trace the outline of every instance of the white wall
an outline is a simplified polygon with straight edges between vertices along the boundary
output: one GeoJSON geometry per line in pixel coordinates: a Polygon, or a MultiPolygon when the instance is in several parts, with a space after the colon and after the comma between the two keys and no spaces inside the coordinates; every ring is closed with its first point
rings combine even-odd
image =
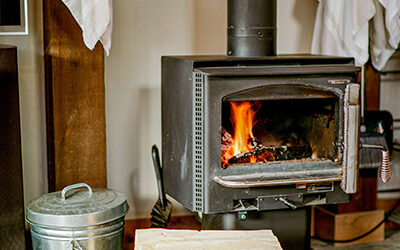
{"type": "MultiPolygon", "coordinates": [[[[226,54],[226,0],[119,0],[114,2],[114,18],[113,43],[110,56],[106,58],[106,102],[108,187],[125,192],[128,196],[131,208],[127,218],[144,217],[148,215],[157,198],[156,182],[151,159],[151,144],[161,145],[161,77],[160,56],[165,55],[213,54],[226,54]]],[[[278,43],[277,48],[279,53],[305,53],[310,52],[312,32],[316,7],[316,0],[278,0],[278,43]]]]}
{"type": "MultiPolygon", "coordinates": [[[[108,184],[110,188],[121,190],[128,195],[131,208],[128,218],[147,216],[157,196],[156,185],[150,153],[151,144],[161,145],[160,59],[161,55],[196,54],[226,54],[226,0],[114,0],[114,20],[113,43],[111,54],[106,60],[107,148],[108,184]]],[[[24,194],[26,202],[42,194],[47,192],[47,175],[44,94],[42,0],[29,0],[29,36],[0,36],[0,43],[11,44],[18,46],[18,57],[20,92],[22,148],[24,183],[24,194]]],[[[278,53],[309,53],[316,4],[315,0],[278,0],[278,53]]]]}
{"type": "Polygon", "coordinates": [[[311,53],[311,44],[314,25],[315,16],[317,8],[317,1],[313,0],[277,0],[278,5],[277,12],[277,51],[279,54],[302,53],[311,53]]]}
{"type": "Polygon", "coordinates": [[[29,35],[19,36],[0,36],[0,43],[13,45],[17,46],[20,99],[21,130],[22,142],[22,153],[25,203],[36,197],[41,195],[47,191],[47,174],[45,124],[44,91],[43,52],[43,47],[42,0],[28,0],[29,22],[29,35]]]}

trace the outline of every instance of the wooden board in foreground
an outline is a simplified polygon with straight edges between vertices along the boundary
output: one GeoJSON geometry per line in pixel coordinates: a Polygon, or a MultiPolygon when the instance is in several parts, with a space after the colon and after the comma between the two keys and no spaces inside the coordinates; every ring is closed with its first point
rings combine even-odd
{"type": "Polygon", "coordinates": [[[205,230],[201,231],[193,230],[182,230],[160,229],[142,229],[136,230],[135,241],[135,250],[141,250],[162,249],[166,250],[193,249],[214,249],[223,250],[240,249],[244,250],[267,249],[282,249],[278,240],[274,235],[271,230],[249,230],[245,231],[237,230],[205,230]]]}

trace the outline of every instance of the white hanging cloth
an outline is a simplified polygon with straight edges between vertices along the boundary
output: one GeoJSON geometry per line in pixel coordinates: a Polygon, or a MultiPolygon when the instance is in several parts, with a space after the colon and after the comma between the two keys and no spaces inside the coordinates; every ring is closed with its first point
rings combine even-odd
{"type": "Polygon", "coordinates": [[[397,48],[400,41],[400,1],[395,0],[319,0],[313,36],[311,52],[314,54],[319,54],[341,56],[350,56],[355,58],[357,65],[364,65],[368,60],[370,51],[371,55],[372,63],[376,69],[381,70],[387,61],[397,48]]]}
{"type": "Polygon", "coordinates": [[[376,10],[376,13],[370,23],[370,45],[371,61],[373,66],[378,70],[383,69],[389,59],[398,47],[400,40],[400,1],[396,0],[375,0],[374,2],[376,10]]]}
{"type": "Polygon", "coordinates": [[[86,46],[92,51],[98,41],[100,41],[102,44],[107,56],[108,57],[111,46],[112,24],[112,18],[113,20],[112,11],[112,0],[62,0],[68,8],[82,30],[83,40],[86,46]]]}
{"type": "Polygon", "coordinates": [[[362,65],[366,63],[368,59],[368,21],[375,15],[375,8],[372,0],[320,0],[319,2],[314,29],[311,52],[314,54],[319,54],[354,57],[357,65],[362,65]]]}

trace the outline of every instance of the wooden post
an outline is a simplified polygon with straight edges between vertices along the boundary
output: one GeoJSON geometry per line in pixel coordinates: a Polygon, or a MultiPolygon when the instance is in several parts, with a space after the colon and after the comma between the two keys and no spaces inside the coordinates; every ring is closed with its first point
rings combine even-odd
{"type": "Polygon", "coordinates": [[[99,43],[93,51],[88,50],[83,42],[81,30],[65,5],[61,1],[43,0],[44,12],[44,37],[46,100],[47,132],[48,162],[49,191],[59,190],[67,185],[80,182],[85,182],[94,187],[106,187],[107,183],[106,164],[105,110],[104,61],[103,49],[99,43]]]}
{"type": "Polygon", "coordinates": [[[380,75],[378,71],[374,69],[370,62],[370,60],[365,66],[365,75],[364,73],[365,79],[365,109],[368,110],[379,110],[380,87],[380,75]]]}

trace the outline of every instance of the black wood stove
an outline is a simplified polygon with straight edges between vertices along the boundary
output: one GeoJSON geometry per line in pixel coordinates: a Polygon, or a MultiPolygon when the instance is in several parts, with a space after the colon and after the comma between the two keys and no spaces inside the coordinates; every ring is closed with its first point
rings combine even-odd
{"type": "Polygon", "coordinates": [[[163,172],[167,193],[190,210],[198,213],[204,229],[252,229],[271,228],[278,237],[285,249],[309,248],[309,205],[344,203],[349,201],[351,194],[356,192],[358,174],[360,85],[358,85],[360,68],[355,66],[352,58],[304,55],[285,55],[275,56],[275,16],[276,2],[268,0],[228,0],[228,56],[166,56],[162,58],[162,152],[163,172]],[[261,21],[257,16],[271,16],[267,21],[261,21]]]}
{"type": "Polygon", "coordinates": [[[163,57],[162,115],[163,135],[163,165],[167,192],[191,210],[206,213],[234,212],[243,209],[265,210],[287,208],[288,203],[273,200],[277,194],[284,198],[297,204],[296,206],[342,202],[347,200],[347,194],[356,192],[359,115],[359,85],[355,84],[359,68],[352,65],[353,59],[315,56],[283,56],[259,58],[236,58],[220,56],[210,57],[163,57]],[[253,126],[255,140],[261,141],[252,154],[267,154],[266,159],[252,163],[244,157],[242,162],[235,163],[232,155],[231,164],[223,162],[224,137],[229,133],[225,130],[232,131],[230,103],[258,105],[258,124],[253,126]]]}
{"type": "MultiPolygon", "coordinates": [[[[162,100],[163,171],[167,193],[190,210],[202,213],[206,224],[213,228],[217,227],[208,215],[225,213],[238,215],[239,224],[247,223],[244,217],[251,217],[253,211],[262,211],[298,208],[311,205],[339,203],[349,201],[349,194],[356,192],[359,127],[359,86],[357,82],[359,67],[354,67],[352,59],[314,56],[277,56],[257,58],[236,58],[224,56],[204,56],[200,57],[163,57],[162,100]],[[225,164],[224,153],[226,137],[233,137],[232,112],[232,104],[242,105],[249,104],[258,122],[253,126],[254,142],[247,138],[250,144],[259,144],[249,148],[247,157],[243,152],[232,156],[225,164]],[[250,159],[252,156],[257,159],[252,163],[250,159]]],[[[288,216],[288,211],[284,210],[282,217],[288,216]]],[[[294,226],[289,220],[288,226],[294,226]]],[[[222,218],[221,227],[225,223],[222,218]]]]}

